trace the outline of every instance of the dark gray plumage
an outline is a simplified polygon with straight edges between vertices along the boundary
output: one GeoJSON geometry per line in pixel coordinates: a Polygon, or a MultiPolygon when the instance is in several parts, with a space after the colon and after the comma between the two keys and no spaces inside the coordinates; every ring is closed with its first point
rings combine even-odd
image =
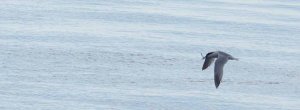
{"type": "Polygon", "coordinates": [[[214,51],[216,52],[211,52],[207,53],[205,57],[203,55],[203,59],[205,59],[202,69],[203,70],[204,70],[210,66],[214,61],[217,57],[217,60],[215,61],[214,74],[214,79],[216,88],[218,88],[218,85],[219,87],[221,80],[222,82],[223,70],[224,66],[227,62],[229,60],[237,60],[239,59],[235,58],[229,54],[221,51],[214,51]]]}

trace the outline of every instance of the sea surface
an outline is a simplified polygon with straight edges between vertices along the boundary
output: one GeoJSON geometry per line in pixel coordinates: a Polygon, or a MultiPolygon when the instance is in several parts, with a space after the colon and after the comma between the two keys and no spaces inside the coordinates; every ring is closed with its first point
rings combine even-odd
{"type": "Polygon", "coordinates": [[[56,0],[1,0],[0,7],[0,110],[7,110],[300,110],[300,1],[287,0],[187,0],[56,0]],[[223,80],[218,89],[215,88],[213,76],[213,65],[203,72],[201,69],[203,62],[201,54],[218,50],[223,51],[237,57],[240,61],[229,61],[224,68],[223,80]]]}

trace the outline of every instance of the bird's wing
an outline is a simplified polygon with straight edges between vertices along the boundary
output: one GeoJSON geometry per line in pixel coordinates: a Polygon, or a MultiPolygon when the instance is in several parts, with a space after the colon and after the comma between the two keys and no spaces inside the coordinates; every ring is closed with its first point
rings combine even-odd
{"type": "Polygon", "coordinates": [[[217,58],[218,57],[218,53],[216,52],[212,52],[208,53],[204,58],[205,58],[205,61],[203,65],[202,70],[206,69],[207,68],[212,64],[210,63],[213,63],[216,57],[217,58]]]}
{"type": "Polygon", "coordinates": [[[202,69],[203,70],[210,66],[212,62],[213,63],[215,59],[216,58],[206,58],[204,63],[202,69]]]}
{"type": "Polygon", "coordinates": [[[214,79],[216,88],[218,88],[219,85],[222,79],[223,73],[223,68],[226,63],[228,60],[228,58],[227,57],[223,55],[219,55],[215,63],[214,72],[214,79]]]}

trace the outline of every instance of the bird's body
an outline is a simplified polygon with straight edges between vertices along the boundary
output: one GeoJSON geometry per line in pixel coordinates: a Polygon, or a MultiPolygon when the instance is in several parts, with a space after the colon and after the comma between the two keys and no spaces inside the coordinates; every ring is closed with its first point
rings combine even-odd
{"type": "Polygon", "coordinates": [[[222,79],[223,73],[223,68],[225,64],[226,64],[228,60],[237,60],[239,59],[235,58],[229,54],[221,51],[213,51],[215,52],[211,52],[207,53],[205,57],[202,58],[205,59],[202,69],[203,70],[204,70],[210,66],[214,61],[217,57],[217,60],[215,61],[214,74],[214,79],[216,88],[218,88],[219,85],[222,79]]]}

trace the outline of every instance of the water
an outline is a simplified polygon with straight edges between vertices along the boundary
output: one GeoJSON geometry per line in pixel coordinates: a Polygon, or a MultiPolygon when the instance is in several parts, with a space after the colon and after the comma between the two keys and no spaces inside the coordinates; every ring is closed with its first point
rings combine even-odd
{"type": "Polygon", "coordinates": [[[150,1],[134,0],[103,0],[99,1],[93,0],[80,1],[54,0],[5,0],[0,2],[0,109],[5,110],[93,110],[97,109],[120,110],[163,109],[180,110],[184,109],[193,110],[205,109],[210,110],[226,109],[241,110],[266,109],[279,110],[284,109],[295,110],[300,109],[299,67],[300,41],[300,1],[238,1],[230,0],[220,1],[216,0],[210,1],[188,1],[154,0],[150,1]],[[226,65],[222,83],[218,89],[214,88],[213,73],[213,66],[204,71],[200,70],[202,65],[201,54],[216,50],[221,50],[227,52],[240,59],[240,61],[229,61],[226,65]]]}

